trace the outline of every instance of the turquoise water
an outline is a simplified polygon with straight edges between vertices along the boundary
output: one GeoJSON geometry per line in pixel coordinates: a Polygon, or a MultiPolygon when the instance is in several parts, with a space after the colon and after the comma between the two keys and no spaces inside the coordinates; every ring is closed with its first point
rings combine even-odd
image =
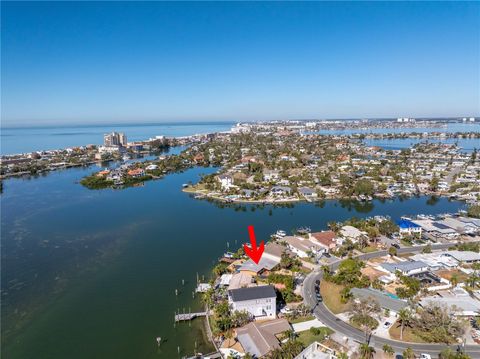
{"type": "Polygon", "coordinates": [[[329,221],[340,221],[355,216],[361,217],[387,214],[393,217],[417,213],[431,214],[456,211],[465,207],[463,203],[443,199],[417,198],[355,203],[344,201],[328,201],[320,205],[302,203],[290,208],[246,206],[227,206],[194,199],[181,191],[181,185],[189,181],[197,181],[200,174],[215,171],[210,168],[197,168],[178,174],[167,176],[164,180],[148,182],[142,187],[114,190],[90,191],[77,184],[83,176],[98,169],[93,166],[58,171],[34,179],[18,178],[4,181],[4,191],[1,196],[2,358],[177,358],[198,351],[207,352],[212,348],[202,340],[202,319],[173,328],[173,315],[176,310],[201,309],[201,303],[192,297],[196,276],[208,275],[217,258],[229,247],[236,248],[247,239],[247,225],[254,224],[258,239],[266,239],[278,229],[290,231],[301,226],[310,226],[314,231],[324,229],[329,221]],[[158,348],[155,341],[156,336],[161,336],[165,342],[158,348]]]}
{"type": "Polygon", "coordinates": [[[2,128],[1,135],[1,154],[12,154],[30,152],[40,150],[47,150],[78,146],[89,144],[103,144],[103,134],[114,131],[120,132],[124,132],[127,136],[128,141],[144,140],[159,135],[174,137],[215,132],[228,131],[234,123],[232,122],[187,122],[185,123],[170,123],[127,125],[123,124],[117,125],[91,125],[54,127],[56,126],[11,128],[2,128]]]}
{"type": "Polygon", "coordinates": [[[390,293],[385,292],[386,295],[394,299],[400,299],[397,295],[390,293]]]}

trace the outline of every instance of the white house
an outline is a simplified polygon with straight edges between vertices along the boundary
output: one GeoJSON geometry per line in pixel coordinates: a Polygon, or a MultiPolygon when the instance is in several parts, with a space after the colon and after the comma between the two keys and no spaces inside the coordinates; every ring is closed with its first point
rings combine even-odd
{"type": "Polygon", "coordinates": [[[232,186],[233,186],[233,177],[229,175],[224,174],[218,176],[218,179],[220,182],[222,189],[227,190],[232,186]]]}
{"type": "Polygon", "coordinates": [[[310,252],[315,255],[322,252],[327,252],[328,250],[320,244],[315,242],[311,240],[298,237],[291,236],[287,236],[282,239],[286,241],[287,245],[290,250],[301,258],[305,258],[309,257],[310,252]]]}
{"type": "Polygon", "coordinates": [[[228,290],[228,301],[233,311],[246,311],[256,318],[263,319],[272,319],[276,318],[276,294],[273,286],[267,285],[269,286],[260,286],[228,290]]]}
{"type": "Polygon", "coordinates": [[[404,275],[408,276],[428,271],[429,268],[427,264],[421,261],[403,261],[405,262],[391,263],[383,263],[380,265],[382,269],[391,273],[394,274],[398,271],[404,275]]]}
{"type": "Polygon", "coordinates": [[[348,225],[341,227],[340,232],[341,236],[346,239],[350,239],[353,243],[358,242],[358,241],[362,236],[366,236],[368,234],[365,232],[361,231],[355,227],[348,225]]]}

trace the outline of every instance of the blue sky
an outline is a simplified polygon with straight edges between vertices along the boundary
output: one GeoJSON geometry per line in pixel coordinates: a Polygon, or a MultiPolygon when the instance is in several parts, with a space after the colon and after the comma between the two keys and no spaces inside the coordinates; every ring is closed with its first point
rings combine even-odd
{"type": "Polygon", "coordinates": [[[1,28],[2,121],[4,125],[68,123],[216,120],[250,120],[304,118],[338,118],[420,116],[453,116],[476,115],[480,114],[480,4],[473,2],[382,2],[330,3],[271,2],[261,3],[231,2],[222,3],[96,2],[2,2],[1,28]]]}

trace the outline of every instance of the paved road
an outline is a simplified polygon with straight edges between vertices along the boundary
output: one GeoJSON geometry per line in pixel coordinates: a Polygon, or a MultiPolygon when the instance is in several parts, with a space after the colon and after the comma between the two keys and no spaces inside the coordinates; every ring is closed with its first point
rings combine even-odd
{"type": "MultiPolygon", "coordinates": [[[[308,275],[304,282],[303,289],[304,300],[305,304],[313,308],[314,315],[323,323],[338,333],[348,338],[361,343],[365,341],[365,334],[360,330],[353,327],[336,316],[322,303],[317,303],[315,296],[315,280],[321,279],[322,273],[317,271],[308,275]]],[[[374,347],[378,352],[382,352],[382,346],[385,344],[392,346],[396,353],[400,354],[408,347],[412,348],[417,354],[424,353],[428,353],[433,357],[438,356],[439,352],[444,349],[447,345],[437,344],[426,344],[402,342],[372,335],[370,341],[370,345],[374,347]]],[[[480,345],[467,345],[465,348],[466,353],[472,357],[480,359],[480,345]]],[[[375,252],[358,255],[357,258],[364,260],[387,255],[387,251],[384,250],[375,252]]],[[[414,247],[405,247],[397,250],[398,254],[407,253],[420,252],[425,246],[416,246],[414,247]]],[[[431,246],[433,250],[446,249],[452,246],[451,244],[437,244],[431,246]]],[[[342,260],[339,260],[330,264],[330,268],[333,270],[337,269],[342,260]]],[[[456,351],[456,346],[451,348],[456,351]]]]}

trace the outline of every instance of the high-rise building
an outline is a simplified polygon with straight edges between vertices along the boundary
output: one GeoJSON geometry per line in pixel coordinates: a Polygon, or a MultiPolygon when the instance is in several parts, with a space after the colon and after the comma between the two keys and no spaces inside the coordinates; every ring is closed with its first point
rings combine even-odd
{"type": "Polygon", "coordinates": [[[104,145],[107,146],[125,146],[127,143],[127,138],[125,134],[123,133],[111,132],[113,133],[105,134],[104,137],[104,145]]]}

